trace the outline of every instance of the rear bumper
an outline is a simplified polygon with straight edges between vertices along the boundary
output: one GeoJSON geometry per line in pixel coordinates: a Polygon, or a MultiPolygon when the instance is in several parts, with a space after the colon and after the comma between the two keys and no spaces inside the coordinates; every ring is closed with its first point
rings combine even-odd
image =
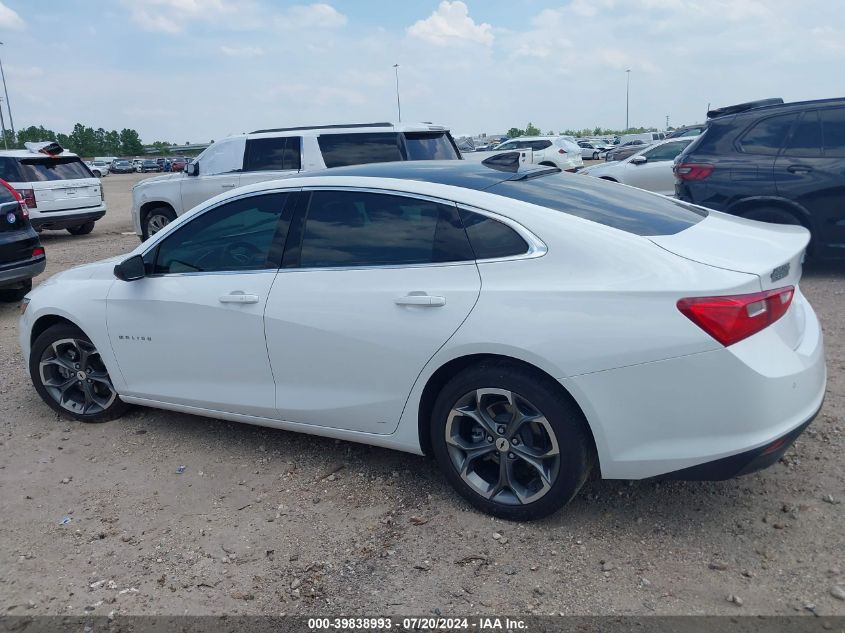
{"type": "Polygon", "coordinates": [[[6,287],[14,285],[32,278],[43,272],[46,266],[46,258],[42,256],[34,261],[30,259],[0,266],[0,287],[6,287]]]}
{"type": "Polygon", "coordinates": [[[100,219],[106,214],[106,209],[104,205],[98,207],[94,207],[90,210],[58,211],[49,213],[45,213],[38,216],[30,215],[30,221],[33,227],[38,230],[49,229],[64,229],[84,224],[89,221],[95,221],[100,219]]]}

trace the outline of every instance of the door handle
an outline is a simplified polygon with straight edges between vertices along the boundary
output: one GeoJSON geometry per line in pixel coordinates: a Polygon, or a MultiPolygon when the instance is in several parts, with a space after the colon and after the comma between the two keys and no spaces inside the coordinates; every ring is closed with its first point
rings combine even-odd
{"type": "Polygon", "coordinates": [[[229,294],[220,296],[218,300],[222,303],[254,304],[259,302],[259,296],[252,294],[246,294],[241,291],[235,291],[229,294]]]}
{"type": "Polygon", "coordinates": [[[812,167],[805,165],[790,165],[787,169],[788,172],[793,173],[808,173],[813,171],[812,167]]]}
{"type": "Polygon", "coordinates": [[[446,301],[445,297],[439,296],[435,296],[424,294],[411,294],[393,299],[395,304],[401,306],[441,307],[445,305],[446,301]]]}
{"type": "Polygon", "coordinates": [[[221,185],[221,188],[232,188],[236,187],[236,184],[234,183],[226,183],[221,185]]]}

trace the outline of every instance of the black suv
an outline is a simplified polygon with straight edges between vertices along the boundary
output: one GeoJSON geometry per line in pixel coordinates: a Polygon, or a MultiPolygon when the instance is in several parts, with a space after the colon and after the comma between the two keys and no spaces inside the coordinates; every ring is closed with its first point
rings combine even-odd
{"type": "Polygon", "coordinates": [[[0,180],[0,301],[20,301],[32,287],[32,278],[45,270],[46,259],[37,234],[30,224],[27,208],[19,194],[5,181],[0,180]]]}
{"type": "Polygon", "coordinates": [[[676,198],[735,215],[768,222],[803,225],[812,232],[811,252],[818,257],[845,257],[845,98],[785,103],[781,99],[770,99],[731,106],[708,112],[707,129],[675,160],[676,198]]]}

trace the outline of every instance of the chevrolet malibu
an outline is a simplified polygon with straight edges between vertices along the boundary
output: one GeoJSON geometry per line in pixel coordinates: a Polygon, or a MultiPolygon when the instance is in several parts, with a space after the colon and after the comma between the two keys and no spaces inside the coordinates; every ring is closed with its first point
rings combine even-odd
{"type": "Polygon", "coordinates": [[[343,168],[252,185],[213,198],[180,217],[125,257],[81,266],[53,276],[28,295],[22,307],[20,341],[35,388],[46,403],[62,415],[91,423],[117,418],[134,404],[349,440],[433,456],[457,491],[480,510],[509,519],[533,519],[552,513],[570,501],[594,468],[604,478],[724,479],[772,465],[816,415],[823,400],[826,378],[820,323],[798,286],[809,233],[801,227],[764,224],[710,211],[652,194],[543,167],[518,167],[502,159],[484,164],[460,162],[388,163],[343,168]]]}

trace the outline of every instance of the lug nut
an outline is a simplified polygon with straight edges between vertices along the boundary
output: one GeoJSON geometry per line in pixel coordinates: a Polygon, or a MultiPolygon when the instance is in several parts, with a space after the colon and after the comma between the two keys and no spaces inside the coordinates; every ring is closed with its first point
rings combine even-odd
{"type": "Polygon", "coordinates": [[[75,368],[78,369],[80,368],[80,365],[79,364],[75,364],[75,368]]]}
{"type": "Polygon", "coordinates": [[[515,454],[513,452],[509,452],[508,454],[508,458],[511,459],[515,459],[515,454]]]}
{"type": "Polygon", "coordinates": [[[497,431],[497,433],[501,435],[505,433],[506,431],[506,427],[504,426],[498,426],[497,431]]]}
{"type": "Polygon", "coordinates": [[[92,383],[92,380],[91,379],[87,379],[88,384],[89,383],[92,383]]]}
{"type": "Polygon", "coordinates": [[[514,446],[519,445],[520,442],[518,437],[514,437],[511,442],[514,446]]]}
{"type": "Polygon", "coordinates": [[[487,441],[488,443],[492,443],[493,441],[493,437],[491,436],[487,436],[487,441]]]}

